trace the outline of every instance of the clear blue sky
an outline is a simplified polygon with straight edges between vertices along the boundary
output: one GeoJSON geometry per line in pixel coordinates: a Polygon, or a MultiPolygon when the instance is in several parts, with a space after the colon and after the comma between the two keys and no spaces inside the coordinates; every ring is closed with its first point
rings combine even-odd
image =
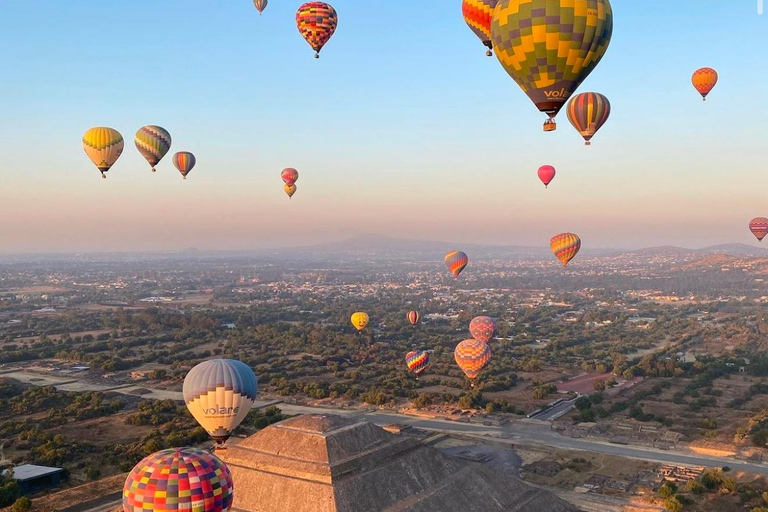
{"type": "Polygon", "coordinates": [[[606,93],[613,105],[612,117],[588,149],[562,114],[555,134],[541,132],[542,116],[463,23],[459,0],[392,1],[334,0],[340,26],[318,62],[295,28],[294,13],[300,1],[273,0],[261,17],[249,0],[64,0],[4,0],[0,29],[3,69],[0,81],[0,252],[204,248],[239,249],[312,242],[368,232],[458,242],[543,245],[558,231],[575,231],[592,247],[635,247],[671,243],[690,246],[753,240],[745,225],[752,216],[768,216],[765,85],[768,81],[768,15],[757,15],[757,0],[614,0],[614,38],[605,58],[581,89],[606,93]],[[173,133],[173,151],[191,150],[199,163],[185,183],[166,157],[155,176],[132,145],[133,132],[143,124],[159,124],[173,133]],[[126,137],[126,151],[104,181],[80,149],[83,131],[99,125],[115,127],[126,137]],[[701,65],[718,69],[721,81],[705,104],[690,85],[690,74],[701,65]],[[299,191],[290,202],[284,194],[278,172],[288,165],[300,169],[299,191]],[[559,169],[555,182],[545,192],[534,172],[545,162],[559,169]]]}

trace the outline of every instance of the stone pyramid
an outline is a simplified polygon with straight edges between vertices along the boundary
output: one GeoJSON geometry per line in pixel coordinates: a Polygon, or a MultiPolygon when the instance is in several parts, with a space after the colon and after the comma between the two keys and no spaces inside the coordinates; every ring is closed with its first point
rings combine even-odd
{"type": "Polygon", "coordinates": [[[235,489],[234,512],[549,512],[576,512],[576,508],[548,492],[534,488],[515,478],[504,475],[478,464],[451,457],[410,437],[391,434],[372,424],[332,415],[310,415],[296,417],[271,426],[218,454],[227,463],[233,475],[235,489]]]}

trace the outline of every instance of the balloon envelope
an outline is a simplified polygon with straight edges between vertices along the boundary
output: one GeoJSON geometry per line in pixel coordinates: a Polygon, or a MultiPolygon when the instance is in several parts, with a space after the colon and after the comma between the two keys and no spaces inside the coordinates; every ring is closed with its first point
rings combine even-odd
{"type": "Polygon", "coordinates": [[[487,343],[493,338],[496,333],[497,327],[495,322],[491,317],[485,316],[477,316],[470,323],[469,328],[471,336],[475,339],[487,343]]]}
{"type": "Polygon", "coordinates": [[[768,218],[762,217],[756,217],[749,222],[749,228],[758,241],[762,241],[768,233],[768,218]]]}
{"type": "Polygon", "coordinates": [[[551,249],[554,255],[562,262],[564,267],[574,258],[579,251],[581,246],[581,240],[577,235],[570,233],[564,233],[555,236],[551,239],[550,244],[551,249]]]}
{"type": "Polygon", "coordinates": [[[105,173],[114,165],[122,153],[124,148],[124,140],[121,134],[117,130],[106,127],[96,127],[88,130],[84,135],[82,139],[83,148],[86,154],[102,174],[102,177],[106,177],[105,173]]]}
{"type": "Polygon", "coordinates": [[[470,380],[475,380],[490,361],[491,357],[491,350],[489,345],[479,340],[473,339],[469,339],[463,341],[456,346],[454,353],[455,361],[470,380]]]}
{"type": "Polygon", "coordinates": [[[421,350],[410,351],[405,357],[405,360],[407,368],[418,377],[420,375],[425,371],[428,366],[430,361],[430,357],[428,352],[421,350]]]}
{"type": "Polygon", "coordinates": [[[538,176],[545,186],[545,189],[550,184],[556,175],[556,171],[554,167],[550,165],[543,165],[538,170],[538,176]]]}
{"type": "Polygon", "coordinates": [[[571,99],[566,110],[567,116],[571,123],[584,139],[586,145],[590,145],[592,138],[595,134],[607,121],[611,111],[610,102],[604,95],[592,92],[587,92],[578,94],[571,99]]]}
{"type": "Polygon", "coordinates": [[[217,457],[205,451],[193,448],[175,448],[157,452],[141,460],[128,475],[123,488],[123,512],[174,511],[201,512],[226,512],[231,509],[233,498],[233,480],[228,467],[217,457]]]}
{"type": "Polygon", "coordinates": [[[406,314],[408,320],[412,325],[416,325],[419,321],[420,320],[420,316],[418,312],[416,311],[411,311],[406,314]]]}
{"type": "Polygon", "coordinates": [[[250,411],[255,401],[258,389],[256,376],[249,366],[239,361],[228,359],[217,359],[203,362],[194,367],[186,376],[183,386],[183,396],[188,409],[202,427],[219,443],[225,442],[250,411]]]}
{"type": "MultiPolygon", "coordinates": [[[[493,15],[491,26],[493,48],[501,65],[522,89],[540,111],[554,118],[568,99],[594,69],[603,57],[610,43],[613,27],[613,16],[610,0],[499,0],[493,15]]],[[[545,129],[554,129],[551,120],[545,129]]]]}
{"type": "Polygon", "coordinates": [[[468,264],[468,256],[464,252],[460,251],[452,251],[447,253],[444,259],[447,267],[454,277],[458,278],[460,274],[468,264]]]}
{"type": "Polygon", "coordinates": [[[288,195],[290,199],[295,193],[298,187],[294,184],[290,185],[286,184],[284,186],[284,190],[287,195],[288,195]]]}
{"type": "Polygon", "coordinates": [[[268,4],[268,0],[254,0],[254,5],[260,14],[265,10],[268,4]]]}
{"type": "Polygon", "coordinates": [[[293,168],[285,168],[281,173],[281,177],[286,185],[292,185],[296,183],[299,177],[299,174],[297,170],[293,168]]]}
{"type": "Polygon", "coordinates": [[[196,158],[192,153],[188,152],[179,152],[174,154],[172,159],[174,165],[184,178],[184,180],[196,165],[196,158]]]}
{"type": "Polygon", "coordinates": [[[355,312],[351,317],[351,323],[358,331],[362,331],[367,325],[369,321],[369,317],[367,313],[363,312],[355,312]]]}
{"type": "Polygon", "coordinates": [[[300,6],[296,14],[296,21],[298,30],[304,38],[316,52],[315,57],[319,59],[319,53],[324,46],[330,39],[336,30],[338,22],[338,16],[336,10],[330,5],[324,2],[312,1],[314,2],[308,2],[300,6]]]}
{"type": "Polygon", "coordinates": [[[489,49],[487,53],[488,57],[492,55],[491,30],[491,21],[493,12],[498,0],[463,0],[462,5],[462,13],[465,21],[470,28],[485,46],[489,49]]]}
{"type": "Polygon", "coordinates": [[[135,145],[138,150],[151,166],[153,172],[155,172],[155,167],[169,151],[172,143],[171,135],[168,131],[161,127],[153,125],[148,125],[139,129],[136,133],[134,139],[135,145]]]}
{"type": "Polygon", "coordinates": [[[692,83],[694,87],[701,95],[704,100],[706,100],[707,95],[711,92],[718,82],[718,75],[715,69],[704,67],[695,71],[692,76],[692,83]]]}

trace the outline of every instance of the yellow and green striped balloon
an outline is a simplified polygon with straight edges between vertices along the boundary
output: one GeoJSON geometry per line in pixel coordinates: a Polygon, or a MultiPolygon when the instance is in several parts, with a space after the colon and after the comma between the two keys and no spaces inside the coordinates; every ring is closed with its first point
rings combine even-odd
{"type": "Polygon", "coordinates": [[[150,164],[152,172],[156,171],[155,167],[169,151],[171,146],[172,140],[168,131],[161,127],[153,125],[148,125],[141,128],[136,132],[134,140],[137,149],[147,161],[150,164]]]}
{"type": "Polygon", "coordinates": [[[84,135],[82,139],[83,148],[90,159],[99,170],[104,178],[106,178],[106,173],[115,163],[122,153],[124,146],[124,140],[121,134],[117,130],[106,127],[95,127],[88,130],[84,135]]]}
{"type": "Polygon", "coordinates": [[[498,59],[507,72],[529,97],[540,111],[548,114],[550,118],[545,124],[546,132],[555,129],[554,118],[569,98],[597,65],[604,55],[610,43],[613,27],[613,16],[610,0],[500,0],[495,9],[491,25],[492,43],[498,59]]]}

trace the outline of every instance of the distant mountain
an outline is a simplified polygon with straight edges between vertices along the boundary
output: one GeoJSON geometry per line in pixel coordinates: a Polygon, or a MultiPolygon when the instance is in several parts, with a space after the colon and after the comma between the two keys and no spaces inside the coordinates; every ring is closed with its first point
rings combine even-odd
{"type": "Polygon", "coordinates": [[[748,245],[739,243],[724,244],[697,249],[692,249],[675,246],[664,246],[645,248],[633,251],[630,253],[646,256],[689,256],[694,257],[700,255],[704,255],[717,254],[735,256],[745,256],[768,257],[768,249],[748,245]]]}
{"type": "Polygon", "coordinates": [[[532,259],[538,259],[552,256],[547,247],[502,246],[471,244],[394,238],[378,235],[369,234],[354,237],[347,240],[309,246],[278,249],[270,252],[274,254],[286,254],[294,256],[351,255],[374,255],[378,257],[401,257],[406,256],[431,260],[440,259],[446,253],[453,250],[461,250],[467,253],[471,258],[480,259],[509,258],[532,259]]]}
{"type": "Polygon", "coordinates": [[[755,256],[764,257],[768,256],[768,249],[738,243],[732,244],[725,244],[713,246],[697,250],[698,253],[715,254],[721,254],[741,256],[755,256]]]}

